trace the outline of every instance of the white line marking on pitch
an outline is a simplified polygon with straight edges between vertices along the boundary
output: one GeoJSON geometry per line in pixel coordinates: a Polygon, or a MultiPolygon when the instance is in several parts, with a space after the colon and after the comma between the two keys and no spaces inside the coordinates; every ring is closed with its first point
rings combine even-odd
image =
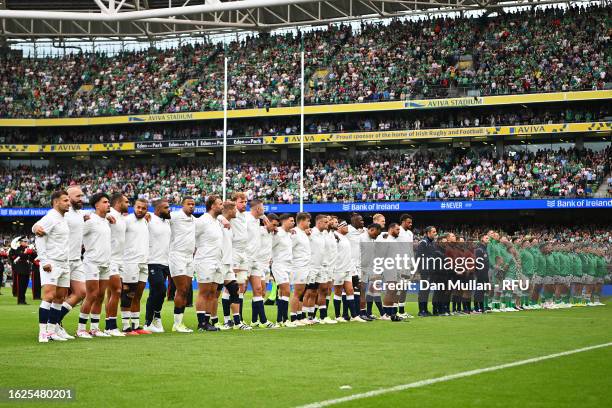
{"type": "Polygon", "coordinates": [[[355,400],[372,397],[384,394],[401,391],[408,389],[421,387],[433,384],[471,376],[480,374],[533,363],[592,350],[612,346],[612,342],[601,344],[562,352],[513,362],[490,367],[472,370],[449,375],[395,386],[347,396],[308,404],[296,408],[319,408],[355,400]]]}

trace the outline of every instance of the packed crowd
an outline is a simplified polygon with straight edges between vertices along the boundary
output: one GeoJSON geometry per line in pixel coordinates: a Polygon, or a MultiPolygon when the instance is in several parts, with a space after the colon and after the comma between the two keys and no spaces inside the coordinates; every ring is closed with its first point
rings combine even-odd
{"type": "MultiPolygon", "coordinates": [[[[511,152],[499,159],[495,158],[493,150],[473,151],[439,149],[407,154],[396,151],[385,151],[379,154],[371,151],[361,152],[351,159],[330,158],[324,161],[314,159],[306,165],[304,182],[306,202],[396,201],[405,200],[484,199],[556,197],[586,197],[591,195],[605,179],[611,168],[612,147],[598,152],[588,150],[541,150],[536,153],[527,151],[511,152]]],[[[173,203],[180,203],[180,197],[188,193],[195,196],[197,204],[202,204],[208,194],[218,194],[221,190],[222,171],[217,161],[200,159],[191,163],[185,161],[175,164],[125,164],[121,162],[103,165],[77,167],[65,166],[34,168],[24,166],[0,169],[0,206],[9,207],[49,206],[49,196],[54,189],[79,183],[87,197],[99,192],[121,191],[132,199],[139,198],[150,200],[162,197],[173,203]]],[[[227,173],[227,191],[245,191],[249,199],[257,198],[269,203],[293,203],[299,200],[300,163],[251,159],[247,162],[229,162],[227,173]]]]}
{"type": "Polygon", "coordinates": [[[299,100],[300,49],[305,49],[307,87],[306,104],[339,103],[461,96],[469,89],[477,90],[483,95],[601,89],[610,78],[610,52],[608,27],[609,5],[599,6],[525,11],[478,18],[430,18],[418,21],[392,21],[388,23],[363,23],[359,31],[345,25],[331,26],[326,30],[304,33],[262,34],[229,44],[225,49],[221,44],[186,45],[178,49],[125,52],[112,57],[101,53],[68,55],[61,58],[27,58],[7,54],[0,62],[0,117],[66,117],[218,110],[222,108],[223,76],[223,58],[229,56],[229,105],[231,109],[296,105],[299,100]]]}
{"type": "MultiPolygon", "coordinates": [[[[341,132],[357,132],[481,127],[485,127],[589,122],[610,119],[610,108],[606,105],[586,107],[571,105],[567,107],[538,106],[477,109],[426,112],[405,112],[379,113],[375,115],[318,115],[305,118],[305,134],[315,134],[341,132]]],[[[50,128],[42,132],[37,128],[12,128],[0,129],[0,143],[21,144],[105,143],[112,142],[140,141],[183,140],[215,138],[223,138],[223,123],[206,121],[197,123],[181,123],[133,126],[113,128],[104,127],[74,128],[50,128]]],[[[300,135],[299,118],[276,117],[269,119],[257,119],[229,121],[227,137],[232,138],[295,135],[300,135]]]]}

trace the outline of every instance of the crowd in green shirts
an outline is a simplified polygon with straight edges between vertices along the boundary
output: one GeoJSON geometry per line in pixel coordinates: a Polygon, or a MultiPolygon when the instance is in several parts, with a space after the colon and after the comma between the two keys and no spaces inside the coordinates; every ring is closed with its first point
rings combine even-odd
{"type": "MultiPolygon", "coordinates": [[[[535,152],[521,152],[496,159],[493,150],[479,152],[478,156],[472,151],[453,151],[446,149],[429,149],[426,153],[397,149],[364,151],[349,157],[341,157],[335,151],[326,156],[306,161],[304,168],[304,201],[313,203],[342,202],[496,199],[562,197],[590,197],[610,170],[612,147],[599,151],[569,149],[556,151],[544,149],[535,152]]],[[[98,192],[110,193],[120,191],[131,200],[165,198],[172,204],[179,204],[182,195],[194,196],[197,205],[202,205],[208,195],[220,193],[223,170],[219,160],[199,158],[195,159],[160,160],[140,158],[136,165],[130,161],[108,161],[56,163],[45,166],[0,166],[0,207],[40,207],[49,206],[52,190],[78,184],[82,187],[86,199],[98,192]]],[[[299,161],[280,161],[270,157],[262,158],[249,154],[248,159],[229,158],[227,168],[228,192],[244,191],[250,200],[256,198],[268,203],[299,203],[300,169],[299,161]]]]}
{"type": "Polygon", "coordinates": [[[320,104],[367,102],[449,97],[465,95],[468,90],[479,91],[481,95],[497,95],[602,89],[609,80],[610,48],[607,40],[609,23],[610,5],[601,6],[536,9],[502,13],[491,17],[459,18],[443,17],[363,23],[360,29],[345,25],[331,25],[324,30],[287,31],[242,37],[227,44],[219,43],[189,44],[173,49],[124,50],[114,56],[100,52],[72,54],[55,57],[24,57],[12,52],[0,59],[0,118],[43,118],[191,112],[222,109],[224,78],[224,58],[228,57],[229,84],[228,101],[230,109],[296,106],[300,100],[300,52],[305,51],[305,104],[320,104]]]}

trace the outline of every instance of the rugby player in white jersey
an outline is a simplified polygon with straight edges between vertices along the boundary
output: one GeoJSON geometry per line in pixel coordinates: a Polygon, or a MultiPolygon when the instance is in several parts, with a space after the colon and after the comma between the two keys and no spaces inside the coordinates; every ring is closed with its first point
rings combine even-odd
{"type": "Polygon", "coordinates": [[[329,293],[326,297],[326,306],[329,314],[329,304],[333,289],[333,278],[335,267],[335,263],[337,252],[337,241],[335,235],[338,224],[338,217],[332,215],[328,217],[328,225],[327,232],[325,236],[326,244],[326,256],[324,263],[326,266],[326,277],[328,280],[327,285],[330,289],[329,293]]]}
{"type": "MultiPolygon", "coordinates": [[[[260,227],[260,232],[261,236],[260,241],[260,249],[256,256],[256,261],[260,264],[259,268],[265,271],[265,276],[262,280],[262,296],[265,295],[268,283],[272,281],[271,271],[273,238],[279,225],[279,220],[277,215],[273,213],[266,215],[268,221],[267,225],[260,227]]],[[[273,288],[274,293],[271,294],[271,297],[276,298],[275,282],[273,288]]],[[[268,298],[273,304],[276,302],[268,298]]],[[[279,327],[276,323],[275,328],[279,327]]]]}
{"type": "Polygon", "coordinates": [[[354,266],[351,253],[351,244],[347,236],[348,232],[348,224],[343,220],[338,226],[338,230],[333,234],[337,243],[337,252],[335,261],[334,280],[334,306],[337,321],[343,322],[350,321],[346,318],[340,316],[340,302],[342,298],[342,292],[344,291],[346,295],[346,300],[349,310],[351,321],[360,322],[368,322],[359,317],[357,304],[355,304],[354,291],[352,283],[352,279],[354,266]]]}
{"type": "MultiPolygon", "coordinates": [[[[399,242],[403,242],[407,244],[412,246],[414,241],[413,234],[411,230],[413,222],[412,216],[408,214],[402,214],[400,217],[400,229],[398,239],[399,242]]],[[[407,290],[400,290],[398,298],[398,315],[403,318],[413,318],[413,316],[405,311],[405,305],[407,294],[407,290]]],[[[404,279],[410,279],[412,274],[408,271],[404,279]]],[[[414,253],[411,249],[409,253],[414,253]]]]}
{"type": "Polygon", "coordinates": [[[183,319],[187,298],[187,294],[192,281],[194,272],[193,265],[193,256],[195,249],[195,217],[192,215],[195,207],[195,200],[188,196],[183,198],[182,203],[182,209],[170,213],[170,219],[171,233],[169,255],[169,266],[170,274],[175,285],[176,289],[174,301],[174,321],[172,329],[173,332],[190,333],[194,331],[183,324],[183,319]]]}
{"type": "Polygon", "coordinates": [[[299,326],[307,325],[307,322],[302,320],[305,318],[302,308],[302,303],[311,272],[310,260],[311,254],[309,235],[310,233],[310,222],[311,216],[307,213],[301,212],[296,215],[296,226],[292,231],[291,237],[292,241],[292,267],[290,277],[291,284],[293,285],[293,293],[290,300],[291,313],[289,321],[294,322],[299,326]]]}
{"type": "Polygon", "coordinates": [[[110,222],[106,219],[110,211],[110,203],[108,195],[104,193],[93,194],[89,203],[94,207],[95,211],[89,215],[89,219],[84,223],[83,232],[83,243],[85,250],[83,257],[83,264],[86,280],[86,296],[81,307],[77,332],[77,337],[86,337],[90,335],[96,337],[111,337],[99,329],[99,323],[101,308],[111,272],[109,268],[111,255],[111,235],[110,222]],[[90,320],[90,332],[86,331],[87,320],[90,320]]]}
{"type": "Polygon", "coordinates": [[[354,266],[352,280],[354,291],[355,303],[359,310],[360,317],[365,320],[371,320],[366,314],[366,305],[365,292],[362,298],[361,293],[366,291],[365,284],[362,280],[360,258],[360,237],[365,233],[364,226],[364,221],[362,216],[356,213],[351,216],[351,218],[347,236],[351,244],[351,255],[354,266]]]}
{"type": "Polygon", "coordinates": [[[70,200],[66,191],[56,191],[51,196],[52,208],[37,224],[43,228],[46,233],[35,237],[36,248],[40,265],[40,271],[42,291],[42,299],[39,309],[39,342],[45,343],[50,340],[65,341],[69,338],[62,335],[59,324],[62,305],[66,297],[68,288],[70,284],[70,273],[68,264],[69,256],[69,227],[65,217],[70,207],[70,200]]]}
{"type": "MultiPolygon", "coordinates": [[[[79,186],[71,186],[66,190],[68,194],[70,202],[70,209],[66,212],[64,216],[68,224],[70,232],[69,239],[69,258],[70,280],[70,294],[63,303],[61,309],[58,332],[69,340],[75,338],[68,334],[62,326],[63,319],[72,309],[76,305],[84,299],[86,294],[85,283],[85,275],[81,259],[83,236],[84,215],[82,211],[83,203],[82,201],[84,194],[79,186]]],[[[43,236],[45,232],[43,227],[36,223],[31,230],[38,236],[43,236]]]]}
{"type": "MultiPolygon", "coordinates": [[[[223,201],[217,195],[210,195],[205,202],[207,212],[195,221],[195,228],[196,250],[194,258],[194,266],[198,283],[198,293],[196,301],[196,310],[199,332],[220,330],[211,322],[211,315],[216,308],[218,288],[224,282],[223,278],[222,263],[224,241],[223,236],[223,228],[217,218],[223,211],[223,201]]],[[[234,280],[233,293],[236,303],[238,298],[238,288],[234,280]]]]}
{"type": "Polygon", "coordinates": [[[246,211],[247,199],[246,194],[241,192],[237,192],[233,194],[232,200],[236,206],[236,216],[230,222],[232,233],[232,245],[233,269],[236,276],[236,280],[239,286],[239,302],[240,318],[243,322],[242,312],[243,306],[243,299],[246,289],[247,277],[247,273],[249,265],[249,261],[247,251],[247,239],[248,241],[246,211]]]}
{"type": "Polygon", "coordinates": [[[161,312],[166,294],[166,281],[170,275],[168,264],[168,260],[171,230],[170,223],[170,207],[168,201],[164,199],[160,199],[153,202],[154,213],[150,215],[150,219],[148,223],[149,235],[149,246],[148,269],[149,295],[146,302],[145,329],[155,333],[160,333],[164,332],[161,317],[161,312]]]}
{"type": "Polygon", "coordinates": [[[128,207],[129,203],[127,197],[121,193],[114,193],[110,198],[110,210],[109,214],[116,221],[110,225],[111,233],[111,254],[109,270],[113,272],[112,276],[109,276],[109,293],[108,300],[106,304],[106,333],[112,336],[120,337],[126,335],[117,328],[117,313],[119,300],[122,295],[122,279],[124,279],[124,262],[123,257],[125,246],[126,224],[124,214],[128,213],[128,207]]]}
{"type": "Polygon", "coordinates": [[[247,231],[247,251],[248,267],[247,274],[253,292],[252,305],[252,314],[251,325],[264,328],[275,328],[279,326],[268,320],[265,313],[262,283],[266,276],[266,272],[269,268],[269,264],[265,267],[258,259],[258,254],[262,249],[262,228],[265,229],[269,222],[267,218],[264,214],[264,209],[262,201],[255,199],[250,202],[250,210],[246,213],[247,231]]]}
{"type": "MultiPolygon", "coordinates": [[[[234,260],[236,259],[233,253],[233,228],[227,228],[227,222],[233,220],[237,214],[237,208],[235,202],[226,200],[223,204],[223,213],[217,218],[223,226],[222,268],[222,273],[224,286],[223,295],[223,305],[224,325],[218,325],[220,329],[225,330],[229,329],[242,330],[251,330],[251,326],[245,324],[242,320],[241,313],[241,299],[239,293],[239,287],[236,281],[236,273],[233,267],[234,260]]],[[[214,315],[216,318],[218,302],[214,302],[214,315]]],[[[220,293],[221,292],[217,292],[217,300],[220,293]]]]}
{"type": "Polygon", "coordinates": [[[326,241],[328,222],[328,216],[320,214],[315,217],[315,226],[311,231],[310,237],[311,255],[311,267],[315,277],[316,291],[316,303],[320,316],[320,323],[325,324],[336,324],[337,322],[329,317],[327,313],[326,297],[330,290],[331,285],[327,284],[329,279],[328,274],[329,266],[326,262],[327,255],[326,250],[327,243],[326,241]]]}
{"type": "MultiPolygon", "coordinates": [[[[372,277],[373,271],[362,271],[362,275],[366,284],[366,291],[361,294],[366,294],[366,314],[370,320],[376,320],[376,317],[372,313],[373,304],[376,303],[378,309],[381,316],[384,315],[383,310],[382,303],[379,291],[375,290],[373,286],[372,277]]],[[[360,236],[360,243],[370,243],[375,242],[382,231],[381,226],[375,223],[371,223],[367,228],[365,233],[360,236]]],[[[370,250],[374,249],[372,248],[365,247],[370,250]]],[[[360,251],[364,250],[360,246],[360,251]]],[[[361,259],[359,261],[361,264],[361,259]]]]}
{"type": "Polygon", "coordinates": [[[152,332],[141,327],[140,322],[140,306],[142,295],[148,279],[149,231],[147,218],[148,202],[143,199],[136,199],[134,206],[134,212],[126,217],[126,241],[124,255],[124,287],[127,291],[126,296],[122,297],[122,315],[125,300],[126,314],[130,312],[130,325],[126,328],[125,322],[127,321],[123,320],[123,329],[140,334],[151,334],[152,332]]]}
{"type": "Polygon", "coordinates": [[[291,231],[294,226],[294,218],[289,214],[284,213],[279,218],[280,226],[274,235],[272,250],[272,274],[279,288],[279,295],[276,300],[277,306],[277,323],[284,327],[297,327],[296,323],[292,322],[288,320],[288,313],[290,290],[290,279],[292,267],[292,244],[291,231]]]}
{"type": "MultiPolygon", "coordinates": [[[[395,290],[385,289],[383,300],[383,308],[384,314],[380,320],[403,321],[403,317],[398,316],[398,292],[395,290]]],[[[400,225],[396,223],[390,223],[386,234],[380,234],[376,242],[385,242],[391,244],[385,248],[385,258],[393,258],[396,256],[398,247],[392,245],[399,242],[400,225]]],[[[386,284],[399,282],[399,271],[394,269],[390,270],[386,268],[383,272],[383,279],[386,284]]]]}

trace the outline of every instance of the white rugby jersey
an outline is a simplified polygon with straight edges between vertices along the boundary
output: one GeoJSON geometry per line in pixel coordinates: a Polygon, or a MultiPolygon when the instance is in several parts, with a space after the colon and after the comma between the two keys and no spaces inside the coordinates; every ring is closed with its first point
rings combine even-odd
{"type": "Polygon", "coordinates": [[[111,231],[109,222],[95,213],[91,213],[89,219],[84,223],[83,232],[83,242],[85,249],[83,258],[84,262],[92,263],[104,266],[108,266],[110,261],[111,253],[111,231]]]}
{"type": "Polygon", "coordinates": [[[247,243],[248,239],[247,226],[247,212],[242,212],[236,211],[236,217],[230,221],[233,237],[233,249],[241,251],[246,251],[247,243]]]}
{"type": "Polygon", "coordinates": [[[137,219],[134,214],[129,214],[125,219],[126,225],[124,262],[129,263],[147,263],[149,255],[149,233],[148,224],[145,218],[137,219]]]}
{"type": "Polygon", "coordinates": [[[124,257],[126,237],[126,217],[115,209],[111,207],[109,214],[115,218],[115,224],[110,224],[111,234],[111,262],[119,264],[123,263],[124,257]]]}
{"type": "Polygon", "coordinates": [[[196,247],[196,253],[194,257],[194,261],[206,264],[207,267],[214,268],[221,266],[223,241],[223,229],[220,222],[207,213],[196,219],[195,223],[196,247]]]}
{"type": "Polygon", "coordinates": [[[69,210],[64,216],[68,224],[70,232],[69,241],[69,260],[81,260],[83,241],[84,214],[82,210],[76,210],[71,206],[69,210]]]}
{"type": "Polygon", "coordinates": [[[291,234],[292,246],[292,264],[296,267],[300,267],[300,268],[309,266],[310,264],[311,253],[310,240],[306,232],[298,227],[294,228],[295,233],[291,234]]]}
{"type": "Polygon", "coordinates": [[[408,230],[406,230],[402,227],[400,225],[400,231],[398,239],[398,241],[412,243],[413,241],[413,235],[412,231],[408,230]]]}
{"type": "Polygon", "coordinates": [[[148,224],[149,236],[149,252],[148,263],[153,264],[168,265],[168,256],[170,243],[171,231],[170,222],[154,214],[151,214],[151,218],[148,224]]]}
{"type": "Polygon", "coordinates": [[[274,263],[291,264],[293,256],[292,253],[292,245],[291,232],[286,232],[283,228],[279,227],[276,233],[273,238],[272,254],[272,258],[274,263]]]}
{"type": "Polygon", "coordinates": [[[195,217],[186,215],[182,209],[177,211],[171,212],[171,217],[170,221],[171,231],[170,247],[169,252],[176,255],[191,257],[195,249],[195,217]]]}
{"type": "Polygon", "coordinates": [[[351,246],[351,258],[355,266],[359,265],[360,260],[359,253],[360,249],[359,246],[360,240],[360,236],[363,234],[364,230],[363,228],[357,229],[351,225],[348,226],[348,232],[346,236],[350,242],[351,246]]]}
{"type": "Polygon", "coordinates": [[[272,258],[272,250],[274,234],[269,232],[266,227],[260,225],[260,248],[257,254],[255,259],[260,263],[269,264],[272,258]]]}
{"type": "Polygon", "coordinates": [[[335,270],[342,272],[348,271],[352,273],[354,266],[351,254],[351,243],[346,235],[343,235],[339,233],[334,234],[338,237],[337,246],[337,251],[335,261],[335,270]]]}
{"type": "Polygon", "coordinates": [[[69,245],[70,233],[69,226],[64,216],[55,209],[51,209],[47,214],[40,219],[36,224],[42,226],[45,232],[45,236],[35,236],[35,242],[38,258],[40,261],[40,265],[44,266],[48,264],[50,260],[65,262],[69,260],[69,245]]]}
{"type": "Polygon", "coordinates": [[[261,245],[261,230],[260,219],[255,217],[249,212],[247,212],[245,217],[247,226],[247,235],[246,252],[248,257],[252,259],[256,258],[261,245]]]}
{"type": "Polygon", "coordinates": [[[324,258],[326,255],[325,251],[326,249],[326,241],[324,232],[320,231],[318,228],[314,227],[311,231],[310,237],[311,261],[312,268],[319,269],[323,267],[324,258]]]}
{"type": "Polygon", "coordinates": [[[324,267],[331,268],[333,269],[335,266],[335,262],[338,249],[337,245],[337,241],[335,237],[335,231],[328,230],[324,232],[326,246],[325,253],[326,255],[323,262],[324,267]]]}
{"type": "Polygon", "coordinates": [[[222,227],[223,236],[222,255],[222,261],[223,265],[232,265],[233,255],[233,233],[232,229],[224,228],[220,222],[220,226],[222,227]]]}

